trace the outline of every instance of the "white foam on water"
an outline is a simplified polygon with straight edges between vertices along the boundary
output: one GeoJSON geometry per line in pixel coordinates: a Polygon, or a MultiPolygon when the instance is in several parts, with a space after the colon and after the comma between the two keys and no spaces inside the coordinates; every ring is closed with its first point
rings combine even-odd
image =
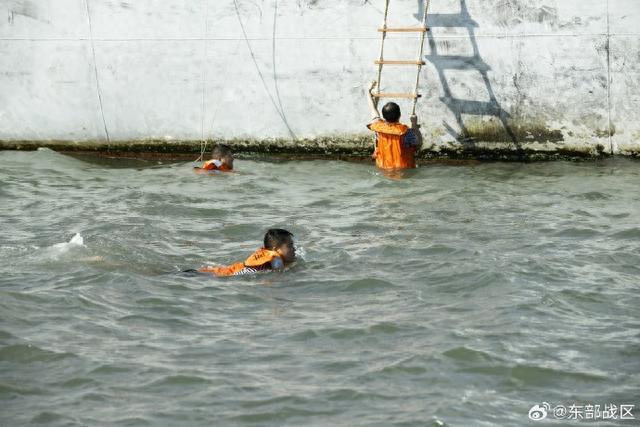
{"type": "Polygon", "coordinates": [[[300,246],[296,246],[296,258],[306,261],[306,251],[304,247],[300,246]]]}
{"type": "Polygon", "coordinates": [[[87,256],[87,251],[88,249],[84,243],[84,239],[80,233],[76,233],[68,242],[57,243],[44,249],[44,260],[62,261],[87,262],[104,262],[104,256],[96,255],[87,256]]]}
{"type": "Polygon", "coordinates": [[[76,233],[68,242],[57,243],[47,248],[46,249],[46,256],[53,258],[58,258],[67,254],[72,251],[76,249],[85,247],[83,238],[80,233],[76,233]]]}
{"type": "Polygon", "coordinates": [[[80,233],[76,233],[70,240],[69,242],[58,243],[53,245],[52,248],[61,250],[61,251],[65,252],[74,247],[83,246],[84,246],[84,240],[80,233]]]}

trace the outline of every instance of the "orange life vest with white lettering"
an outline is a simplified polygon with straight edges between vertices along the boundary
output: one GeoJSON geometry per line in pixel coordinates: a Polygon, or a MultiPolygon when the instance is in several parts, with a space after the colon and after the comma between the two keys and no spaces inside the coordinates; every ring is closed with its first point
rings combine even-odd
{"type": "Polygon", "coordinates": [[[201,169],[206,170],[211,170],[228,171],[232,170],[228,165],[216,159],[211,159],[213,160],[206,161],[203,165],[201,169]]]}
{"type": "Polygon", "coordinates": [[[415,147],[404,147],[404,137],[409,130],[407,126],[401,123],[392,123],[381,120],[377,120],[368,125],[369,129],[375,131],[377,135],[377,143],[373,157],[375,158],[377,166],[382,169],[404,169],[416,167],[415,156],[415,147]]]}
{"type": "Polygon", "coordinates": [[[243,262],[235,263],[227,266],[215,267],[203,267],[197,270],[200,272],[211,273],[217,276],[230,276],[254,273],[271,269],[271,262],[276,258],[282,258],[278,252],[266,249],[267,248],[260,248],[250,256],[243,262]]]}

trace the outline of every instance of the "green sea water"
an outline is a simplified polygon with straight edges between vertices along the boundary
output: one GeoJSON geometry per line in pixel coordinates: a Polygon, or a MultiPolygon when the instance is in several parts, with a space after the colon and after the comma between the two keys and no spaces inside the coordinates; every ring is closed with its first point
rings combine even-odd
{"type": "Polygon", "coordinates": [[[588,425],[637,425],[640,417],[640,163],[621,159],[586,162],[447,164],[427,164],[400,180],[386,177],[367,164],[332,161],[236,161],[237,173],[212,176],[194,175],[191,164],[74,158],[43,150],[32,152],[0,152],[0,425],[335,426],[478,426],[583,425],[571,420],[530,421],[528,414],[533,404],[576,405],[634,404],[635,420],[590,421],[588,425]],[[243,259],[259,247],[264,231],[275,226],[293,231],[300,259],[285,273],[229,278],[189,275],[180,271],[206,264],[226,264],[243,259]]]}

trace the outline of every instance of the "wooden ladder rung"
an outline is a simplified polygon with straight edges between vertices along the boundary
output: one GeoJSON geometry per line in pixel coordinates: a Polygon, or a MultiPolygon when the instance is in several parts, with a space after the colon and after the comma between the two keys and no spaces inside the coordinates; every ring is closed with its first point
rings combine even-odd
{"type": "Polygon", "coordinates": [[[383,64],[390,65],[424,65],[427,63],[424,61],[413,61],[407,60],[409,61],[401,60],[377,60],[376,59],[375,64],[379,65],[383,64]]]}
{"type": "Polygon", "coordinates": [[[387,28],[383,28],[378,28],[378,32],[428,32],[430,28],[426,27],[405,27],[387,28]]]}
{"type": "Polygon", "coordinates": [[[422,96],[421,94],[409,93],[388,93],[383,92],[379,93],[375,93],[372,95],[376,98],[405,98],[414,99],[422,96]]]}

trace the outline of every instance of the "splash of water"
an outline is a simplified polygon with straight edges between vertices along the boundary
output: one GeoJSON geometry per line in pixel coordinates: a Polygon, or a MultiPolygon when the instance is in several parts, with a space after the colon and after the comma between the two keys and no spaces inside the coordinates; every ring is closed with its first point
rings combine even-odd
{"type": "Polygon", "coordinates": [[[58,243],[53,245],[52,248],[60,252],[58,253],[63,253],[67,252],[73,248],[76,247],[84,246],[84,240],[80,233],[76,233],[68,242],[58,243]]]}

